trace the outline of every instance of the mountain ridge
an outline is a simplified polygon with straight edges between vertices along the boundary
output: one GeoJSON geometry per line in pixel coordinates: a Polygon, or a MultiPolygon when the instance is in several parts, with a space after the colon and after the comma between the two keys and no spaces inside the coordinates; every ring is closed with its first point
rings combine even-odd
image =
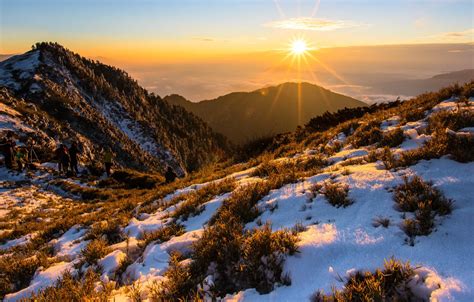
{"type": "Polygon", "coordinates": [[[170,95],[163,98],[170,103],[181,106],[197,115],[207,122],[212,128],[223,134],[236,143],[242,143],[251,139],[295,130],[298,125],[302,126],[313,117],[322,114],[327,111],[333,112],[346,107],[351,108],[355,107],[366,106],[363,102],[307,82],[287,82],[274,86],[266,87],[248,92],[233,92],[214,99],[193,103],[178,95],[170,95]]]}
{"type": "Polygon", "coordinates": [[[149,93],[124,71],[83,57],[70,51],[56,43],[37,43],[32,50],[22,55],[14,56],[0,63],[0,86],[3,86],[14,109],[23,107],[21,100],[35,110],[24,110],[25,119],[36,128],[46,127],[50,140],[45,148],[52,148],[55,142],[78,140],[84,147],[84,158],[88,161],[97,161],[100,157],[101,149],[109,147],[117,154],[117,162],[123,166],[141,170],[164,170],[168,165],[180,176],[215,160],[216,155],[229,149],[225,138],[215,132],[198,117],[182,108],[170,105],[155,94],[149,93]]]}

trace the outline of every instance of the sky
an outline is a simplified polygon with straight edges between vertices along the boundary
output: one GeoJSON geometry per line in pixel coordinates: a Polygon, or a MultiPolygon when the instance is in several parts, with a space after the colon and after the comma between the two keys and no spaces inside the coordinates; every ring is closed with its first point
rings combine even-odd
{"type": "MultiPolygon", "coordinates": [[[[462,43],[474,43],[474,6],[472,0],[250,0],[212,0],[208,1],[188,0],[171,1],[165,0],[0,0],[0,54],[12,54],[26,52],[36,41],[55,41],[82,55],[127,69],[142,82],[160,84],[157,74],[149,70],[167,70],[176,77],[174,84],[185,73],[191,72],[205,83],[209,69],[215,69],[212,79],[225,77],[226,66],[241,65],[243,77],[249,68],[256,65],[259,74],[277,66],[288,52],[290,41],[303,38],[314,53],[322,49],[372,45],[462,43]],[[203,75],[199,75],[200,68],[203,75]]],[[[194,93],[190,90],[189,97],[196,99],[210,97],[222,91],[206,94],[194,93]]],[[[233,76],[238,76],[241,72],[234,71],[233,76]]]]}

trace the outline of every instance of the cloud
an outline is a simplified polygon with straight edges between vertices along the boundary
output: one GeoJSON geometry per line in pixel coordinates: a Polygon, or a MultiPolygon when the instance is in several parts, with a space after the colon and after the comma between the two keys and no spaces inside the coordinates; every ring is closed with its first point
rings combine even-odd
{"type": "Polygon", "coordinates": [[[442,38],[443,37],[447,39],[463,39],[467,38],[472,40],[474,37],[474,28],[473,28],[462,31],[454,32],[449,32],[442,34],[442,38]]]}
{"type": "Polygon", "coordinates": [[[198,37],[192,37],[193,40],[203,41],[204,42],[214,42],[215,40],[214,38],[208,37],[200,37],[196,36],[198,37]]]}
{"type": "Polygon", "coordinates": [[[298,18],[292,18],[284,20],[278,21],[274,21],[264,24],[265,27],[269,27],[273,28],[295,30],[300,30],[323,31],[330,31],[339,29],[357,27],[363,25],[352,21],[342,20],[333,20],[303,17],[298,18]]]}

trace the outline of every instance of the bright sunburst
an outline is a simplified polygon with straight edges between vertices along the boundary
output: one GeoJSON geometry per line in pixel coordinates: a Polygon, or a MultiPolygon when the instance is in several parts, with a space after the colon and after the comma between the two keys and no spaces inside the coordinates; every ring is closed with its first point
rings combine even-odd
{"type": "Polygon", "coordinates": [[[305,52],[309,50],[308,46],[305,40],[301,39],[297,39],[299,40],[294,40],[291,44],[291,52],[295,55],[301,55],[305,53],[305,52]]]}

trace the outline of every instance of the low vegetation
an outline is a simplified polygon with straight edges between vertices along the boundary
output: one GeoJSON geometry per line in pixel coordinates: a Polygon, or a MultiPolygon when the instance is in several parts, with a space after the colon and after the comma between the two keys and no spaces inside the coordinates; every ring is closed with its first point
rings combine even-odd
{"type": "Polygon", "coordinates": [[[86,263],[91,264],[97,264],[98,260],[99,260],[109,253],[109,249],[106,241],[102,239],[96,239],[89,242],[89,244],[81,251],[81,255],[86,263]]]}
{"type": "Polygon", "coordinates": [[[396,147],[403,143],[403,142],[405,138],[404,133],[402,129],[398,127],[398,128],[383,133],[382,137],[379,143],[378,144],[379,147],[389,147],[391,148],[396,147]]]}
{"type": "Polygon", "coordinates": [[[243,226],[230,212],[222,213],[222,218],[206,229],[201,239],[196,242],[193,247],[192,262],[188,265],[181,264],[175,258],[171,257],[170,268],[166,274],[167,278],[155,293],[155,299],[167,300],[172,299],[193,299],[196,295],[200,298],[209,297],[221,297],[226,294],[249,288],[255,288],[261,293],[267,293],[274,289],[275,284],[289,285],[290,280],[283,272],[283,267],[285,255],[291,255],[297,252],[297,233],[285,230],[272,232],[270,226],[266,225],[259,229],[243,232],[243,226]],[[212,282],[213,286],[204,291],[198,287],[209,274],[213,277],[212,282]]]}
{"type": "Polygon", "coordinates": [[[405,232],[409,237],[412,245],[414,236],[430,235],[434,226],[434,221],[436,216],[444,216],[451,213],[453,205],[453,201],[446,198],[441,191],[433,187],[431,183],[424,182],[420,177],[415,176],[411,178],[404,178],[404,183],[396,187],[394,193],[394,198],[399,211],[414,213],[414,218],[405,218],[402,227],[405,232]]]}
{"type": "Polygon", "coordinates": [[[329,181],[324,183],[323,189],[322,189],[326,198],[330,204],[336,207],[346,207],[352,204],[353,202],[348,196],[349,190],[348,186],[335,182],[329,181]]]}
{"type": "Polygon", "coordinates": [[[311,298],[311,302],[332,302],[355,301],[423,301],[423,299],[415,297],[411,289],[411,282],[415,275],[415,269],[408,262],[404,263],[393,258],[385,262],[384,268],[375,270],[375,272],[365,271],[358,271],[350,275],[345,281],[341,278],[345,283],[344,288],[340,290],[334,289],[331,294],[325,294],[318,290],[311,298]]]}
{"type": "Polygon", "coordinates": [[[204,203],[208,202],[211,198],[233,191],[235,188],[235,179],[231,178],[228,178],[221,181],[211,183],[191,193],[186,196],[184,201],[179,204],[176,209],[171,216],[176,219],[187,220],[189,216],[194,216],[198,214],[204,210],[204,203]]]}
{"type": "Polygon", "coordinates": [[[75,276],[69,272],[67,272],[52,286],[48,287],[33,295],[25,301],[45,302],[54,301],[108,301],[114,288],[112,284],[108,284],[100,281],[100,275],[92,270],[88,270],[83,276],[75,276]]]}
{"type": "Polygon", "coordinates": [[[143,245],[146,246],[150,243],[156,241],[159,243],[165,242],[169,240],[173,237],[182,235],[186,231],[182,225],[172,221],[166,225],[154,231],[145,232],[142,237],[143,245]]]}

